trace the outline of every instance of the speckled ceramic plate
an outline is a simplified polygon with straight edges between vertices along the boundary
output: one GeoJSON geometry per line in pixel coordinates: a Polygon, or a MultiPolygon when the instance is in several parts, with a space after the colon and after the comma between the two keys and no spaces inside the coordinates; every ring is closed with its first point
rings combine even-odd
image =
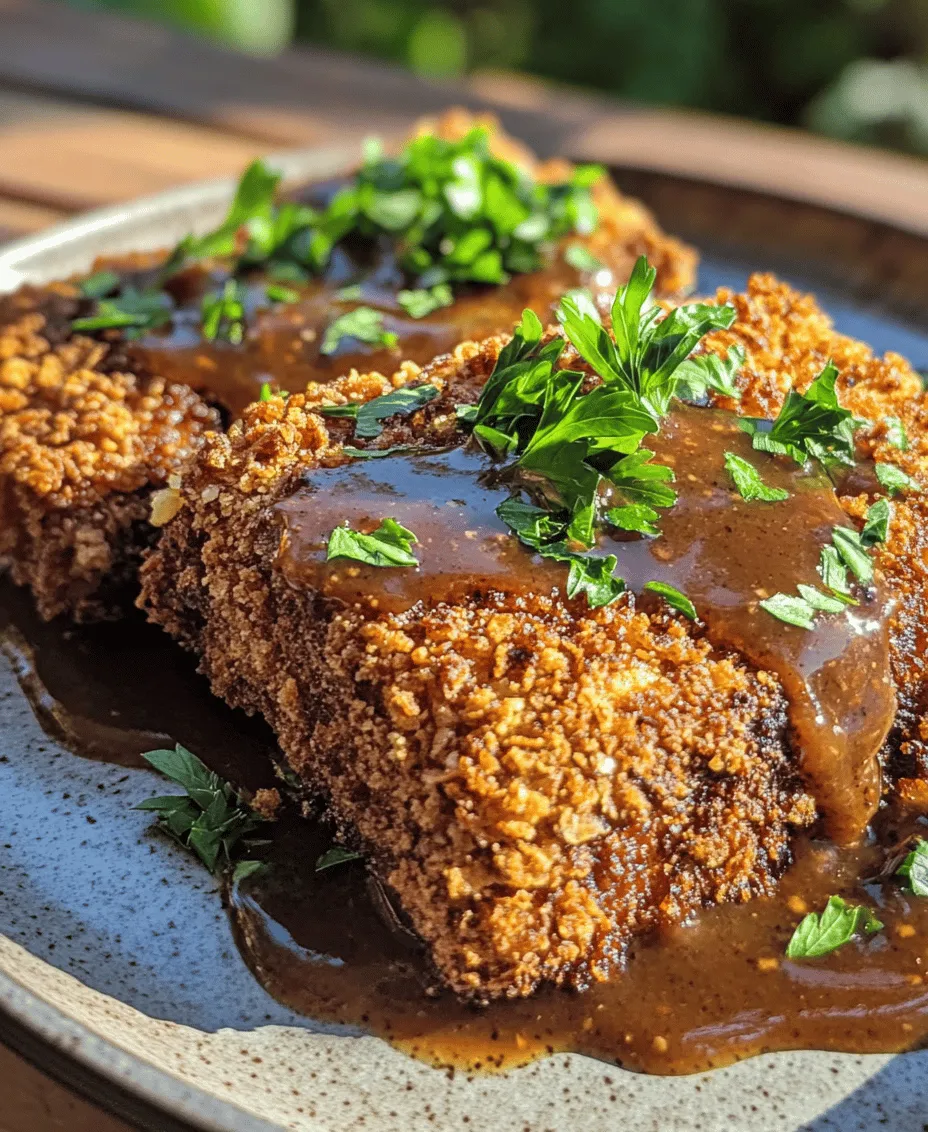
{"type": "MultiPolygon", "coordinates": [[[[146,1127],[249,1130],[285,1128],[340,1132],[360,1128],[409,1132],[434,1128],[529,1132],[718,1130],[877,1129],[911,1132],[928,1128],[927,1051],[894,1057],[799,1053],[765,1056],[699,1077],[663,1078],[634,1075],[580,1056],[560,1055],[500,1077],[474,1077],[432,1070],[376,1039],[295,1016],[266,995],[240,960],[213,882],[178,850],[149,832],[150,820],[129,803],[150,793],[153,775],[72,756],[44,734],[6,661],[0,665],[0,1036],[47,1070],[146,1127]]],[[[704,257],[699,285],[743,284],[749,268],[769,268],[818,292],[842,330],[928,365],[928,240],[911,233],[801,202],[639,171],[618,170],[619,184],[652,204],[667,227],[700,245],[704,257]]],[[[231,183],[217,181],[89,216],[0,252],[0,289],[86,269],[97,253],[163,246],[216,220],[230,195],[231,183]]],[[[307,179],[336,172],[350,159],[345,152],[314,152],[281,159],[288,175],[307,179]]],[[[181,678],[197,679],[177,654],[181,678]]],[[[230,737],[240,723],[229,713],[230,737]]]]}

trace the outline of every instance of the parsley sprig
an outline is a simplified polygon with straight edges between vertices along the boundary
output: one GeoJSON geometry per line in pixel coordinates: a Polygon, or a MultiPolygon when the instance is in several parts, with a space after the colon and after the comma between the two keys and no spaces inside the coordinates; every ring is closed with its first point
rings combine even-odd
{"type": "Polygon", "coordinates": [[[245,328],[244,290],[237,281],[229,279],[219,293],[205,296],[201,304],[202,326],[202,336],[208,341],[223,340],[236,345],[243,341],[245,328]]]}
{"type": "Polygon", "coordinates": [[[833,894],[821,914],[810,913],[804,917],[793,933],[786,950],[786,956],[791,959],[814,958],[825,955],[843,946],[861,931],[870,934],[880,930],[885,926],[867,906],[849,904],[841,897],[833,894]]]}
{"type": "Polygon", "coordinates": [[[853,467],[855,452],[854,432],[864,424],[839,404],[836,393],[837,367],[829,361],[804,394],[791,388],[775,421],[771,422],[743,417],[739,426],[751,436],[754,449],[776,455],[787,455],[803,466],[810,457],[820,461],[827,470],[839,464],[853,467]]]}
{"type": "MultiPolygon", "coordinates": [[[[609,526],[657,537],[659,512],[676,501],[671,468],[651,463],[654,453],[641,445],[646,435],[655,432],[679,389],[681,367],[686,363],[692,382],[702,373],[707,383],[715,380],[719,361],[714,355],[690,356],[708,331],[732,325],[735,309],[696,303],[677,308],[665,315],[649,301],[657,273],[640,257],[626,286],[618,290],[611,314],[614,338],[601,323],[595,307],[581,292],[564,296],[558,313],[567,339],[600,380],[592,386],[587,373],[559,367],[566,340],[556,335],[546,340],[538,316],[526,309],[509,343],[504,347],[475,407],[459,407],[459,424],[472,430],[472,441],[505,467],[500,477],[512,486],[512,494],[496,511],[505,524],[530,550],[568,565],[567,597],[583,593],[592,607],[611,603],[624,591],[624,581],[615,576],[616,556],[595,553],[598,530],[609,526]]],[[[687,616],[696,614],[686,596],[669,587],[655,590],[687,616]]]]}
{"type": "Polygon", "coordinates": [[[418,540],[414,533],[391,518],[382,519],[377,529],[370,533],[363,533],[344,526],[337,527],[331,532],[327,547],[327,560],[344,558],[379,567],[415,567],[420,564],[410,549],[418,540]]]}
{"type": "MultiPolygon", "coordinates": [[[[159,828],[183,846],[194,852],[211,872],[218,873],[230,866],[243,848],[252,848],[265,843],[248,837],[266,820],[249,808],[240,795],[186,748],[178,743],[174,750],[162,749],[149,752],[143,756],[151,766],[185,789],[186,794],[154,797],[141,802],[135,809],[156,813],[159,828]]],[[[258,862],[239,862],[257,867],[258,862]]]]}
{"type": "Polygon", "coordinates": [[[91,315],[74,319],[71,324],[73,331],[92,331],[110,329],[123,329],[126,337],[136,337],[145,331],[156,329],[171,322],[174,305],[169,295],[159,291],[142,291],[127,285],[115,298],[99,298],[95,305],[95,312],[91,315]]]}

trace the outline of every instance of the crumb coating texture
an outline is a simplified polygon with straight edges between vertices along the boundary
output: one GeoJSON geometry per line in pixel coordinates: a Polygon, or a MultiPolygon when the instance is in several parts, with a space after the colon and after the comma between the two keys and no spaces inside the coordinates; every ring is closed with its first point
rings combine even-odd
{"type": "Polygon", "coordinates": [[[46,619],[67,611],[80,621],[108,613],[111,594],[135,575],[142,550],[149,541],[148,494],[177,472],[206,428],[216,425],[215,414],[186,386],[169,385],[157,378],[107,370],[107,344],[68,332],[76,306],[72,290],[64,285],[43,290],[27,288],[0,301],[0,566],[8,566],[16,583],[31,585],[40,612],[46,619]]]}
{"type": "Polygon", "coordinates": [[[831,321],[811,296],[799,293],[770,275],[753,275],[744,295],[720,288],[717,301],[734,303],[739,315],[732,329],[711,335],[704,344],[722,354],[735,343],[746,349],[746,363],[738,382],[742,392],[741,404],[723,400],[719,403],[749,416],[775,417],[791,384],[804,391],[830,358],[839,368],[837,387],[839,402],[868,423],[857,432],[859,467],[837,486],[839,501],[857,526],[862,525],[868,506],[886,493],[872,473],[873,460],[898,466],[920,483],[922,491],[906,492],[893,499],[889,539],[875,550],[876,564],[896,605],[891,619],[891,660],[899,703],[896,725],[887,748],[887,768],[893,776],[928,778],[928,537],[928,500],[923,490],[928,484],[928,402],[921,377],[904,357],[892,352],[878,358],[866,344],[835,331],[831,321]],[[893,418],[901,422],[907,435],[908,450],[901,450],[891,442],[893,418]]]}
{"type": "Polygon", "coordinates": [[[151,617],[198,654],[216,693],[269,720],[294,771],[325,798],[345,840],[362,846],[429,948],[441,978],[460,993],[480,997],[527,994],[543,981],[580,986],[617,968],[633,934],[679,921],[703,905],[769,893],[788,860],[790,831],[814,820],[814,802],[800,787],[786,737],[786,703],[775,678],[712,646],[688,624],[629,597],[604,610],[532,595],[488,597],[393,615],[337,605],[288,584],[274,566],[281,532],[271,509],[315,466],[337,464],[351,424],[314,413],[320,402],[368,399],[394,384],[430,379],[443,393],[420,412],[387,427],[375,444],[444,443],[454,437],[453,403],[474,400],[505,340],[466,345],[422,372],[410,366],[392,379],[354,373],[333,386],[253,405],[226,436],[210,436],[179,492],[180,508],[143,570],[143,604],[151,617]]]}

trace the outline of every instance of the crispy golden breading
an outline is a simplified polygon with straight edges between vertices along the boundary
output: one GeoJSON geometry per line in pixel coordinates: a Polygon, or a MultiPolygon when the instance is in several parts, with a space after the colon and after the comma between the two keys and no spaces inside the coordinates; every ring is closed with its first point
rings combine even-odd
{"type": "MultiPolygon", "coordinates": [[[[41,615],[48,618],[65,612],[82,621],[119,611],[116,597],[134,582],[141,550],[158,534],[150,522],[152,493],[156,490],[154,518],[160,524],[172,514],[168,478],[184,464],[206,429],[218,426],[218,419],[202,398],[183,385],[169,382],[143,370],[118,346],[70,334],[70,321],[78,312],[77,291],[65,283],[42,289],[30,287],[0,300],[0,568],[10,567],[15,581],[31,586],[41,615]]],[[[624,198],[607,178],[593,188],[602,223],[586,242],[592,252],[602,251],[616,272],[630,271],[637,256],[645,253],[658,270],[658,287],[665,296],[682,293],[694,284],[695,251],[661,232],[650,213],[637,202],[624,198]]],[[[493,118],[477,118],[463,111],[450,111],[435,123],[421,123],[419,130],[432,129],[449,138],[460,137],[477,123],[491,127],[493,147],[544,179],[562,179],[572,168],[564,161],[541,162],[501,130],[493,118]]],[[[136,256],[136,266],[153,258],[136,256]]]]}
{"type": "MultiPolygon", "coordinates": [[[[439,976],[459,993],[482,997],[528,994],[543,981],[579,986],[616,968],[632,935],[681,920],[701,906],[770,892],[788,859],[791,832],[815,819],[815,804],[799,783],[787,736],[785,702],[776,678],[711,645],[690,625],[630,596],[595,612],[580,600],[502,595],[392,614],[334,603],[292,585],[275,567],[282,531],[272,509],[315,467],[337,464],[352,425],[313,413],[319,402],[369,398],[384,390],[384,378],[353,374],[331,388],[253,405],[226,436],[210,436],[178,493],[179,512],[143,569],[143,605],[150,617],[199,655],[216,694],[269,720],[294,771],[322,796],[343,837],[362,846],[430,951],[439,976]]],[[[443,391],[427,408],[387,428],[375,444],[445,443],[455,437],[454,403],[474,401],[505,339],[466,345],[422,372],[408,366],[393,381],[430,380],[443,391]]]]}
{"type": "Polygon", "coordinates": [[[27,288],[0,302],[0,566],[8,566],[16,583],[30,585],[40,612],[47,619],[65,611],[81,621],[110,613],[121,585],[134,580],[142,550],[150,543],[152,530],[148,522],[150,492],[178,471],[202,433],[218,421],[212,410],[186,386],[168,385],[158,378],[107,370],[108,345],[68,333],[76,305],[66,286],[44,290],[27,288]]]}
{"type": "MultiPolygon", "coordinates": [[[[860,458],[895,464],[924,485],[928,485],[928,405],[921,377],[902,356],[891,352],[877,358],[864,343],[838,333],[811,296],[800,294],[769,275],[754,275],[744,295],[720,289],[717,300],[735,304],[739,317],[731,330],[714,333],[703,344],[723,354],[731,344],[743,345],[747,360],[738,383],[742,393],[741,403],[719,402],[750,416],[775,417],[792,380],[803,391],[831,358],[839,368],[838,391],[840,402],[869,424],[857,433],[860,458]],[[909,438],[906,452],[890,443],[892,418],[900,420],[909,438]]],[[[889,540],[876,550],[876,560],[896,605],[891,622],[891,656],[899,703],[895,729],[888,748],[891,772],[928,778],[928,534],[928,503],[924,494],[909,491],[894,500],[889,540]]],[[[847,513],[860,521],[876,495],[886,494],[866,467],[849,475],[837,492],[847,513]]]]}

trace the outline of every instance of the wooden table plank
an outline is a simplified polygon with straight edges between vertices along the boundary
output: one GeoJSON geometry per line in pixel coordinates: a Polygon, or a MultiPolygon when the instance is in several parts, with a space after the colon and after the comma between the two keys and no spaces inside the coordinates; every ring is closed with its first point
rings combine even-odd
{"type": "Polygon", "coordinates": [[[257,141],[232,136],[199,126],[136,113],[70,103],[63,100],[0,89],[0,195],[32,201],[63,211],[75,211],[137,197],[185,182],[238,172],[265,148],[257,141]]]}
{"type": "Polygon", "coordinates": [[[596,157],[637,168],[659,170],[807,199],[813,194],[837,207],[928,233],[928,163],[879,151],[862,149],[785,130],[699,114],[635,109],[600,98],[511,77],[479,76],[466,84],[434,84],[384,65],[317,50],[291,50],[273,59],[247,57],[202,40],[128,19],[32,0],[0,0],[0,82],[183,118],[262,142],[264,148],[313,143],[365,132],[399,131],[417,114],[434,112],[453,102],[499,110],[507,126],[543,152],[596,157]]]}
{"type": "Polygon", "coordinates": [[[49,226],[66,217],[68,213],[53,208],[15,200],[5,199],[0,194],[0,244],[17,237],[49,226]]]}

